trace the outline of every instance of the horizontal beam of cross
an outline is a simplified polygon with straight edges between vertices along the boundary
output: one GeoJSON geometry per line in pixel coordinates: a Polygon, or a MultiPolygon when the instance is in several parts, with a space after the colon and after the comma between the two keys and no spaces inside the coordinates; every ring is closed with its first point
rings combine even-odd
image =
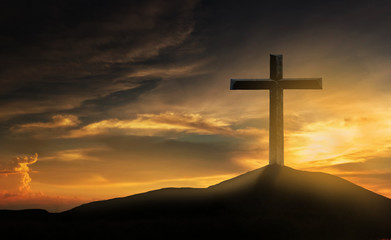
{"type": "Polygon", "coordinates": [[[248,90],[263,89],[267,90],[272,88],[278,84],[282,89],[322,89],[322,78],[288,78],[282,79],[277,81],[272,79],[231,79],[231,83],[230,90],[248,90]]]}

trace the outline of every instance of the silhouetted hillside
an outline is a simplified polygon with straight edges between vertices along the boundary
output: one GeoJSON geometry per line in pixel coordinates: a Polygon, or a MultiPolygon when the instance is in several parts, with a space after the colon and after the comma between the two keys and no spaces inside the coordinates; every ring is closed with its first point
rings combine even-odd
{"type": "MultiPolygon", "coordinates": [[[[184,188],[167,188],[127,197],[89,203],[59,214],[38,214],[34,223],[30,224],[32,233],[43,233],[35,230],[34,226],[44,227],[46,233],[56,234],[61,233],[62,237],[72,236],[76,233],[90,236],[108,238],[129,236],[135,239],[163,237],[186,239],[199,237],[204,239],[230,237],[234,236],[243,239],[378,239],[391,237],[391,200],[367,190],[333,175],[295,170],[287,167],[273,165],[258,169],[204,189],[184,188]]],[[[4,224],[12,226],[12,222],[16,224],[20,221],[15,217],[4,224]]],[[[4,222],[4,213],[0,212],[0,219],[4,222]]],[[[7,219],[11,219],[8,212],[7,219]]]]}

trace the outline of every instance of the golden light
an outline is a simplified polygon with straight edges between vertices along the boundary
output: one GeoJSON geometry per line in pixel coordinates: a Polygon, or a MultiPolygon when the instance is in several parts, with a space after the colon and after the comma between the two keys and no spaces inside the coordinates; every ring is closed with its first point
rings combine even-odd
{"type": "MultiPolygon", "coordinates": [[[[343,126],[343,123],[333,121],[331,122],[320,122],[308,125],[301,132],[291,132],[287,134],[286,141],[286,153],[288,158],[295,163],[304,163],[310,161],[330,159],[336,158],[356,150],[358,148],[351,144],[357,136],[358,129],[351,127],[347,127],[343,126]]],[[[335,159],[334,163],[346,162],[343,159],[335,159]]]]}

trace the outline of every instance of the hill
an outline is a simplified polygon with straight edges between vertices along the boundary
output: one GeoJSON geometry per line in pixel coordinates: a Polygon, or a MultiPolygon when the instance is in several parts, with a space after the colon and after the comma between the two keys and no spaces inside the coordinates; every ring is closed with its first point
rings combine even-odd
{"type": "MultiPolygon", "coordinates": [[[[36,215],[30,231],[35,232],[34,226],[40,227],[45,226],[48,234],[56,234],[61,232],[62,236],[71,236],[75,233],[104,238],[118,238],[129,235],[137,239],[164,237],[185,239],[201,237],[205,239],[231,237],[235,236],[244,239],[377,239],[391,237],[391,200],[367,190],[341,178],[329,174],[300,171],[276,165],[269,165],[206,188],[167,188],[134,195],[127,197],[89,203],[59,214],[27,213],[36,215]]],[[[4,220],[3,213],[0,212],[0,219],[4,220]]]]}

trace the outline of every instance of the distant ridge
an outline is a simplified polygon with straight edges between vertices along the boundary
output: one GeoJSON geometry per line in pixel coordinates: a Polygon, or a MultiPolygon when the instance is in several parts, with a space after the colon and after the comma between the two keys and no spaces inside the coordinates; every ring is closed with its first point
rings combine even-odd
{"type": "MultiPolygon", "coordinates": [[[[96,237],[118,237],[128,234],[139,239],[147,237],[154,238],[165,236],[170,238],[187,239],[195,237],[206,239],[217,239],[236,236],[242,239],[377,239],[391,238],[391,200],[333,175],[322,173],[301,171],[277,165],[269,165],[206,188],[167,188],[134,195],[127,197],[89,203],[58,214],[46,214],[37,218],[31,226],[48,226],[49,232],[61,232],[66,236],[75,232],[96,237]]],[[[0,211],[0,218],[4,227],[4,214],[0,211]]],[[[13,225],[9,221],[5,225],[13,225]]]]}

